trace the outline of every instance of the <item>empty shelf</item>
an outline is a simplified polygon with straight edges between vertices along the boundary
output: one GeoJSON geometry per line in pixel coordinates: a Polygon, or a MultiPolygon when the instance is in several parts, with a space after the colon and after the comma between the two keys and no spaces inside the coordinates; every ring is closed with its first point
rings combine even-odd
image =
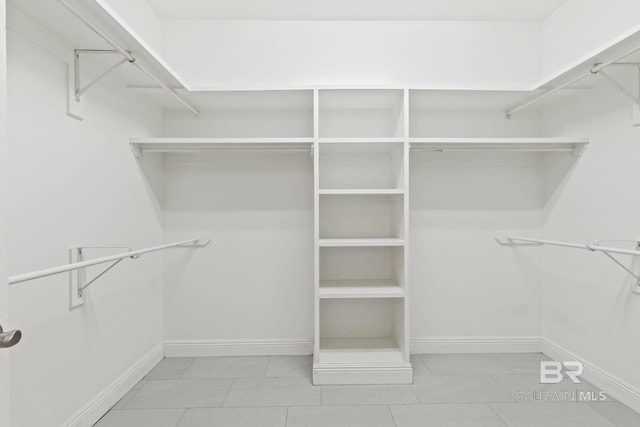
{"type": "Polygon", "coordinates": [[[391,281],[365,280],[347,280],[343,281],[321,281],[319,292],[320,298],[403,298],[405,294],[403,288],[391,284],[391,281]]]}
{"type": "Polygon", "coordinates": [[[320,195],[403,195],[406,191],[403,189],[390,188],[392,189],[320,189],[319,192],[320,195]]]}
{"type": "Polygon", "coordinates": [[[404,363],[405,361],[401,350],[393,337],[374,337],[370,338],[321,338],[320,343],[320,348],[319,363],[323,364],[328,363],[357,363],[361,364],[374,363],[404,363]]]}
{"type": "Polygon", "coordinates": [[[357,238],[353,239],[319,239],[319,246],[322,247],[391,247],[404,246],[404,240],[396,238],[357,238]]]}

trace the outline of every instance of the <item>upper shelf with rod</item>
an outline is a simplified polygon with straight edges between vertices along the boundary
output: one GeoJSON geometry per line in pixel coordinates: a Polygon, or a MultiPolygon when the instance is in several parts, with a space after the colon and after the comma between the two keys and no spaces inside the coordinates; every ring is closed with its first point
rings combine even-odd
{"type": "Polygon", "coordinates": [[[611,253],[629,255],[636,257],[640,257],[640,241],[633,240],[636,246],[634,250],[613,247],[601,246],[598,241],[594,244],[584,244],[568,242],[539,239],[524,237],[513,237],[495,237],[496,241],[503,246],[516,246],[547,245],[564,247],[587,250],[594,252],[601,252],[622,268],[636,280],[634,292],[640,293],[640,273],[634,271],[612,256],[611,253]]]}
{"type": "Polygon", "coordinates": [[[589,143],[589,140],[585,138],[409,138],[411,151],[433,151],[437,152],[446,151],[474,151],[478,150],[487,151],[546,152],[566,152],[577,156],[581,155],[584,150],[589,143]]]}
{"type": "Polygon", "coordinates": [[[267,150],[311,151],[314,139],[312,138],[303,137],[299,138],[134,138],[130,139],[130,145],[134,153],[137,157],[141,157],[145,153],[174,153],[220,151],[267,150]]]}
{"type": "Polygon", "coordinates": [[[69,64],[69,115],[78,118],[83,116],[82,98],[105,76],[114,73],[129,86],[147,86],[152,85],[167,93],[173,108],[184,109],[197,116],[199,111],[189,98],[188,92],[184,89],[186,84],[153,49],[122,23],[115,19],[100,1],[57,0],[44,2],[38,1],[22,1],[9,4],[8,25],[17,32],[45,46],[69,64]],[[32,21],[41,22],[49,30],[41,33],[32,21]]]}

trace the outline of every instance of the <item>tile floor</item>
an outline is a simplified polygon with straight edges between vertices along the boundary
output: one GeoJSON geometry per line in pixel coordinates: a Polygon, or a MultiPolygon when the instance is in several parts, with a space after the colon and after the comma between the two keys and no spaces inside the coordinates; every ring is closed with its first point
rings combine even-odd
{"type": "Polygon", "coordinates": [[[441,354],[412,356],[415,384],[398,386],[311,386],[311,356],[180,358],[164,359],[97,423],[96,427],[129,427],[296,426],[441,426],[586,427],[605,426],[640,427],[640,415],[613,399],[603,402],[558,401],[557,397],[572,398],[572,392],[598,393],[594,387],[586,383],[575,385],[568,380],[558,385],[541,385],[538,380],[539,361],[547,359],[541,353],[525,354],[441,354]],[[555,401],[540,401],[536,396],[556,397],[555,401]]]}

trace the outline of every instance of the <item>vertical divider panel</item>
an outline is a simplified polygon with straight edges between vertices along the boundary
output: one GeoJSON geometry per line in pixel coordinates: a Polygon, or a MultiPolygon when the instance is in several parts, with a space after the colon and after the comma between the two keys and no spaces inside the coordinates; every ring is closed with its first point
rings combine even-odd
{"type": "Polygon", "coordinates": [[[404,252],[403,257],[404,265],[403,284],[404,292],[403,311],[404,315],[403,330],[403,343],[402,344],[405,361],[409,362],[410,358],[410,325],[409,308],[410,304],[409,273],[409,229],[410,213],[409,196],[410,192],[409,183],[409,152],[410,148],[409,141],[410,118],[409,109],[410,102],[409,95],[409,91],[406,87],[403,92],[403,122],[404,152],[403,164],[404,186],[405,191],[403,200],[404,204],[403,214],[404,218],[403,224],[404,230],[403,236],[404,240],[404,252]]]}
{"type": "Polygon", "coordinates": [[[314,89],[313,98],[313,120],[314,132],[313,152],[314,174],[314,339],[313,362],[315,364],[319,363],[320,347],[320,296],[319,294],[320,278],[319,217],[319,164],[319,93],[318,89],[314,89]]]}

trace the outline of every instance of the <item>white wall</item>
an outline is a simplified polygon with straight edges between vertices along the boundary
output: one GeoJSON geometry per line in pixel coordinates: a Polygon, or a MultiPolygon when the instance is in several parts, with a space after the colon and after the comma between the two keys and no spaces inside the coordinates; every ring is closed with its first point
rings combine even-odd
{"type": "MultiPolygon", "coordinates": [[[[161,128],[161,111],[125,89],[122,82],[106,79],[85,94],[85,121],[78,121],[66,116],[67,65],[56,52],[48,51],[29,41],[31,34],[13,26],[9,35],[8,94],[9,116],[9,186],[7,214],[10,226],[7,246],[10,256],[10,275],[67,263],[67,248],[75,245],[144,247],[158,244],[162,241],[160,205],[147,180],[161,173],[161,162],[148,158],[144,166],[149,171],[145,176],[127,145],[130,136],[157,136],[161,128]]],[[[144,256],[137,261],[126,260],[89,288],[87,305],[72,311],[68,309],[68,276],[64,274],[11,286],[12,322],[23,330],[23,339],[11,355],[12,427],[59,426],[162,342],[162,254],[144,256]]],[[[87,257],[123,251],[87,250],[87,257]]],[[[56,40],[55,35],[44,32],[45,39],[56,40]]],[[[101,270],[96,267],[87,273],[89,277],[101,270]]],[[[78,46],[67,46],[67,52],[78,46]]]]}
{"type": "Polygon", "coordinates": [[[213,239],[210,247],[197,251],[188,261],[184,253],[167,253],[165,280],[165,338],[169,341],[192,340],[294,340],[311,342],[313,338],[313,164],[309,153],[288,153],[260,152],[240,153],[223,152],[191,155],[168,155],[165,161],[166,199],[164,210],[165,239],[169,240],[209,232],[213,239]]]}
{"type": "Polygon", "coordinates": [[[541,38],[541,84],[555,77],[586,60],[591,58],[598,53],[640,30],[640,25],[637,18],[640,13],[640,2],[633,0],[612,0],[608,1],[594,0],[568,0],[553,13],[542,23],[541,38]]]}
{"type": "MultiPolygon", "coordinates": [[[[636,170],[640,156],[640,128],[631,127],[631,102],[604,82],[596,90],[584,94],[569,105],[561,103],[547,109],[542,116],[545,131],[555,136],[588,135],[592,142],[572,172],[566,176],[562,184],[548,202],[545,211],[546,220],[544,230],[545,236],[550,239],[588,243],[598,239],[640,239],[640,181],[636,170]]],[[[588,362],[636,387],[640,387],[640,371],[635,367],[640,356],[640,344],[637,338],[640,321],[640,294],[631,293],[633,278],[601,254],[560,248],[544,248],[543,306],[542,331],[545,338],[576,354],[588,362]]],[[[633,248],[633,244],[607,242],[608,245],[633,248]]],[[[620,260],[627,265],[631,265],[631,258],[621,255],[620,260]]],[[[635,82],[634,75],[626,83],[630,88],[635,82]]]]}
{"type": "Polygon", "coordinates": [[[431,153],[416,153],[411,154],[410,175],[410,226],[411,337],[420,341],[443,337],[456,339],[494,337],[506,339],[539,336],[539,294],[536,277],[540,254],[534,250],[517,257],[494,241],[496,231],[521,230],[539,230],[542,225],[542,209],[544,202],[542,187],[543,179],[540,160],[536,154],[431,153]]]}
{"type": "Polygon", "coordinates": [[[454,89],[530,89],[532,83],[539,79],[539,22],[502,22],[334,21],[239,21],[165,20],[163,56],[194,90],[211,89],[261,89],[313,87],[376,87],[380,86],[454,89]]]}

